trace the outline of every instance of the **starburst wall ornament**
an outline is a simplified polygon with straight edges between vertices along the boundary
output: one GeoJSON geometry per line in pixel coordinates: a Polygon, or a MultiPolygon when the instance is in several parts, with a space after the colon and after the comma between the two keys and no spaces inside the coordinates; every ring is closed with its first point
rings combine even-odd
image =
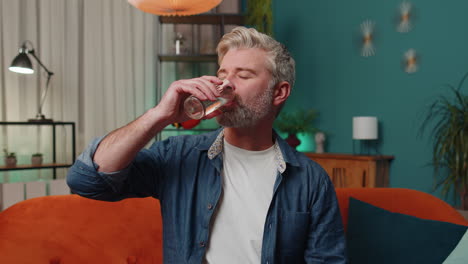
{"type": "Polygon", "coordinates": [[[373,41],[375,24],[373,21],[369,20],[365,20],[360,26],[361,31],[362,35],[362,39],[361,56],[367,57],[375,55],[375,49],[373,41]]]}
{"type": "Polygon", "coordinates": [[[410,73],[408,74],[415,73],[418,69],[418,57],[416,51],[413,49],[408,49],[404,54],[403,66],[406,73],[410,73]]]}
{"type": "Polygon", "coordinates": [[[412,19],[412,4],[409,2],[405,1],[400,4],[399,9],[399,20],[397,26],[397,31],[402,33],[406,33],[412,30],[413,26],[412,19]]]}

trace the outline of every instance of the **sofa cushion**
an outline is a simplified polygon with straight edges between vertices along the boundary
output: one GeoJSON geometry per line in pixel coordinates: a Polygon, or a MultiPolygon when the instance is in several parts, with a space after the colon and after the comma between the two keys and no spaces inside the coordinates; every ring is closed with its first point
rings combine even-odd
{"type": "Polygon", "coordinates": [[[357,263],[361,264],[370,263],[378,263],[382,264],[389,263],[423,263],[427,264],[434,263],[441,264],[456,246],[467,229],[467,226],[458,225],[450,223],[423,219],[403,214],[388,211],[350,197],[348,227],[346,237],[347,241],[349,264],[357,263]]]}
{"type": "Polygon", "coordinates": [[[107,263],[162,263],[162,226],[159,201],[153,198],[134,198],[116,202],[106,202],[93,200],[74,195],[61,195],[40,197],[23,201],[12,206],[0,213],[0,263],[43,263],[58,264],[107,263]]]}

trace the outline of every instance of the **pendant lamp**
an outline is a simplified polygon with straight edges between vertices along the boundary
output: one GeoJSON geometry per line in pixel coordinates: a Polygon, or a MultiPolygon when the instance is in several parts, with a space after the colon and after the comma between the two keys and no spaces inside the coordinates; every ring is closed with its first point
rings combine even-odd
{"type": "Polygon", "coordinates": [[[129,3],[144,12],[158,15],[163,16],[182,16],[193,15],[203,13],[208,11],[217,6],[222,0],[128,0],[129,3]]]}

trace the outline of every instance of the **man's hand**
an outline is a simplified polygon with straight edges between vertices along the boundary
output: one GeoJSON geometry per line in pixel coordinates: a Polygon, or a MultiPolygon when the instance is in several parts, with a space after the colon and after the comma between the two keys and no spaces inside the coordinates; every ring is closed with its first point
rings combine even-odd
{"type": "Polygon", "coordinates": [[[184,113],[183,104],[184,100],[189,96],[192,95],[203,101],[206,100],[214,100],[221,95],[220,94],[216,87],[224,82],[215,76],[205,76],[197,78],[184,80],[179,80],[172,83],[155,109],[167,124],[184,122],[190,118],[184,113]]]}

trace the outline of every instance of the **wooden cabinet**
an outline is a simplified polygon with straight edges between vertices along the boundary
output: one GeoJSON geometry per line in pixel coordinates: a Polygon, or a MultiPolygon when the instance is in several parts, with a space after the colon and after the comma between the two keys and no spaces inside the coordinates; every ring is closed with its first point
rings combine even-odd
{"type": "Polygon", "coordinates": [[[375,155],[362,155],[342,154],[326,153],[322,154],[312,153],[304,153],[310,158],[320,164],[326,171],[332,180],[333,184],[338,188],[347,187],[389,187],[389,175],[390,163],[394,158],[393,156],[375,155]]]}

